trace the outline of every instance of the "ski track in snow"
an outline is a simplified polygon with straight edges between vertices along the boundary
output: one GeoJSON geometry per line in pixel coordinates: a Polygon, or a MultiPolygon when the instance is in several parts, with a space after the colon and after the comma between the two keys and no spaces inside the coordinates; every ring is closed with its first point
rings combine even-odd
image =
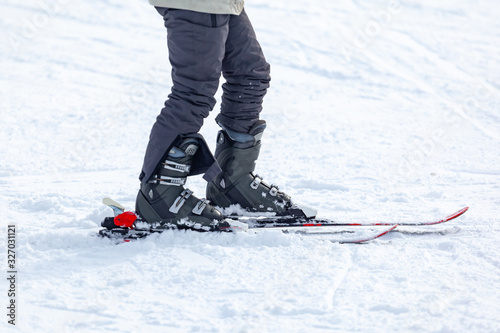
{"type": "MultiPolygon", "coordinates": [[[[467,204],[471,208],[465,215],[440,227],[402,228],[366,245],[333,244],[327,238],[267,231],[243,234],[206,234],[171,231],[142,240],[118,245],[95,236],[101,220],[112,212],[99,202],[108,195],[133,210],[143,156],[151,126],[171,86],[162,18],[144,1],[3,1],[0,5],[0,114],[0,172],[2,225],[0,249],[7,248],[6,227],[13,223],[17,225],[18,315],[15,330],[2,315],[1,332],[367,332],[500,332],[499,192],[500,188],[500,62],[500,8],[495,1],[354,1],[313,2],[248,0],[246,7],[272,69],[272,86],[266,98],[262,118],[269,122],[256,172],[305,205],[319,209],[321,217],[343,220],[410,221],[442,218],[467,204]]],[[[218,128],[214,121],[218,105],[201,131],[213,149],[218,128]]],[[[205,185],[201,177],[193,177],[188,186],[202,197],[205,185]]],[[[0,283],[1,305],[8,306],[6,278],[0,283]]]]}

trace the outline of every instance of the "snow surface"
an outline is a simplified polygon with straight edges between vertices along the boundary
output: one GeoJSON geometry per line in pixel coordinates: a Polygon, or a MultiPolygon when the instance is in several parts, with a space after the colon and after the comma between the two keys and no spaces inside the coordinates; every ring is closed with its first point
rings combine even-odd
{"type": "MultiPolygon", "coordinates": [[[[244,234],[202,234],[194,232],[168,232],[135,242],[116,245],[95,236],[102,218],[112,213],[100,201],[107,195],[133,210],[139,172],[150,129],[169,91],[170,79],[162,18],[144,1],[3,0],[0,5],[0,185],[1,230],[0,248],[7,249],[6,224],[17,224],[18,315],[15,329],[7,324],[6,314],[2,315],[0,331],[40,332],[500,332],[500,229],[499,225],[500,203],[500,7],[497,1],[391,0],[354,1],[247,0],[247,9],[272,69],[272,83],[262,116],[268,123],[257,171],[301,203],[318,209],[321,217],[343,220],[410,221],[443,217],[468,204],[471,208],[464,216],[448,224],[421,229],[403,228],[367,245],[334,245],[326,239],[270,231],[244,234]]],[[[202,131],[213,149],[217,130],[214,110],[202,131]]],[[[196,176],[188,186],[203,197],[205,182],[196,176]]],[[[3,313],[8,305],[6,278],[1,278],[0,290],[3,313]]],[[[1,265],[6,273],[6,250],[1,265]]]]}

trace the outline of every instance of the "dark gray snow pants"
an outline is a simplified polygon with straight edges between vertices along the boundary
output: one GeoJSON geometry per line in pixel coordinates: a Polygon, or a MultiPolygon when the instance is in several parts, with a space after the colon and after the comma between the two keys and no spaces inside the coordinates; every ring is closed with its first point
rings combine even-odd
{"type": "Polygon", "coordinates": [[[221,73],[224,77],[221,111],[215,120],[226,128],[241,132],[248,132],[258,119],[262,108],[262,100],[269,86],[270,76],[270,67],[265,59],[250,22],[244,10],[239,16],[202,13],[184,10],[161,8],[157,7],[158,12],[163,16],[167,32],[167,41],[172,72],[173,85],[169,96],[151,131],[140,178],[142,182],[146,182],[154,175],[159,164],[165,158],[169,149],[179,138],[196,137],[200,139],[201,148],[191,168],[191,175],[205,173],[204,177],[208,182],[219,173],[220,169],[206,143],[198,132],[207,116],[216,103],[214,96],[218,88],[221,73]]]}

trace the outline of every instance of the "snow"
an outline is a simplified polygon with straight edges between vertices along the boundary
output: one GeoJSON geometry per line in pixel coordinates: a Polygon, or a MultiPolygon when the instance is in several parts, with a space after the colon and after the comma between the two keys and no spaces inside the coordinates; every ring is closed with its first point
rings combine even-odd
{"type": "MultiPolygon", "coordinates": [[[[2,315],[1,332],[361,332],[500,332],[499,192],[500,188],[500,57],[500,8],[496,1],[393,0],[351,1],[248,0],[246,7],[272,69],[272,82],[262,116],[268,123],[257,170],[266,182],[276,183],[298,203],[317,209],[321,217],[343,220],[410,221],[442,218],[466,205],[471,209],[463,216],[442,226],[402,228],[366,245],[335,244],[326,237],[307,236],[270,231],[221,235],[171,231],[135,242],[119,244],[95,237],[101,219],[113,213],[100,202],[107,195],[133,210],[139,174],[149,132],[170,87],[169,69],[162,18],[144,1],[3,0],[0,6],[0,121],[1,249],[7,249],[7,224],[17,225],[17,321],[14,329],[2,315]]],[[[201,130],[213,149],[218,128],[214,121],[218,105],[201,130]]],[[[188,184],[199,196],[204,196],[204,180],[195,176],[188,184]]],[[[3,277],[0,284],[1,304],[6,314],[8,281],[3,277]]],[[[7,276],[6,250],[1,265],[7,276]]]]}

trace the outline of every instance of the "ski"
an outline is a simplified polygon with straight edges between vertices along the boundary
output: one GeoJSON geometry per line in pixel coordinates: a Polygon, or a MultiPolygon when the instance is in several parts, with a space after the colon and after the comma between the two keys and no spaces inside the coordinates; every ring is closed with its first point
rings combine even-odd
{"type": "MultiPolygon", "coordinates": [[[[225,218],[238,221],[248,224],[250,228],[270,228],[279,226],[284,227],[304,227],[337,226],[392,226],[396,224],[400,226],[425,226],[439,224],[453,220],[462,215],[469,209],[469,207],[465,207],[444,218],[439,220],[408,222],[403,221],[383,222],[374,222],[338,221],[327,219],[312,217],[280,216],[275,216],[267,217],[230,215],[225,218]]],[[[102,202],[112,208],[116,216],[125,212],[125,208],[115,201],[109,198],[104,198],[102,202]]]]}
{"type": "Polygon", "coordinates": [[[345,222],[319,218],[311,218],[287,216],[260,217],[242,216],[227,216],[229,218],[249,224],[249,228],[271,228],[279,226],[285,227],[314,227],[337,226],[351,226],[356,227],[379,226],[391,226],[395,225],[404,226],[426,226],[440,224],[453,220],[462,215],[470,208],[468,207],[464,207],[456,212],[440,220],[428,221],[406,222],[402,221],[394,222],[345,222]]]}
{"type": "MultiPolygon", "coordinates": [[[[232,216],[225,216],[226,220],[231,226],[228,231],[237,231],[242,232],[254,229],[274,229],[289,233],[289,232],[312,235],[314,234],[353,233],[357,234],[352,236],[345,239],[328,239],[336,243],[364,243],[378,238],[392,231],[398,226],[422,226],[439,224],[450,221],[464,214],[469,208],[465,207],[441,220],[422,222],[350,222],[333,221],[328,219],[288,216],[258,217],[232,216]],[[377,230],[370,230],[366,228],[365,233],[360,236],[355,232],[339,228],[338,227],[381,227],[377,230]],[[332,227],[337,227],[335,232],[331,231],[332,227]],[[309,231],[314,228],[314,232],[309,231]]],[[[169,227],[156,228],[141,222],[141,220],[134,212],[126,211],[124,207],[115,201],[109,198],[105,198],[102,202],[113,210],[115,216],[105,218],[101,225],[106,228],[99,231],[100,236],[128,241],[135,239],[143,238],[155,233],[160,233],[166,230],[179,230],[177,226],[173,225],[169,227]]]]}
{"type": "MultiPolygon", "coordinates": [[[[153,234],[161,233],[167,230],[183,230],[174,227],[168,228],[156,228],[153,227],[144,229],[140,228],[107,228],[99,230],[99,236],[121,241],[128,242],[132,240],[141,239],[153,234]]],[[[359,229],[355,231],[351,230],[336,230],[335,234],[347,233],[351,233],[355,235],[348,234],[348,237],[333,239],[328,239],[328,241],[335,243],[364,243],[378,238],[386,234],[395,229],[398,225],[392,225],[390,226],[377,227],[378,229],[374,230],[370,229],[363,232],[359,229]]],[[[274,229],[287,233],[293,233],[307,235],[314,235],[331,234],[331,231],[315,230],[315,232],[307,232],[304,230],[291,230],[287,227],[279,226],[275,226],[274,229]]],[[[103,222],[103,226],[112,222],[108,219],[114,220],[115,218],[109,217],[103,222]]],[[[255,228],[249,227],[248,230],[257,229],[259,228],[255,228]]],[[[306,229],[308,227],[302,227],[306,229]]]]}
{"type": "MultiPolygon", "coordinates": [[[[115,217],[106,217],[101,224],[105,229],[99,230],[99,236],[125,242],[138,239],[144,238],[152,234],[161,233],[167,230],[180,230],[175,226],[158,228],[152,227],[145,223],[134,213],[129,211],[125,211],[124,207],[115,201],[109,198],[104,198],[103,203],[112,208],[115,217]]],[[[398,225],[391,225],[381,229],[378,225],[376,230],[363,230],[366,232],[343,230],[336,229],[335,234],[348,233],[353,233],[347,237],[336,239],[327,239],[335,243],[362,243],[370,241],[380,237],[395,229],[398,225]]],[[[310,227],[317,227],[317,224],[311,225],[291,225],[285,226],[279,223],[272,225],[267,225],[266,228],[274,228],[285,233],[292,233],[312,235],[331,234],[330,228],[315,228],[314,233],[309,233],[304,230],[310,227]],[[296,230],[289,230],[292,226],[296,230]]],[[[232,231],[247,231],[247,229],[258,229],[262,227],[258,225],[250,225],[236,219],[228,219],[228,221],[233,227],[232,231]]]]}

